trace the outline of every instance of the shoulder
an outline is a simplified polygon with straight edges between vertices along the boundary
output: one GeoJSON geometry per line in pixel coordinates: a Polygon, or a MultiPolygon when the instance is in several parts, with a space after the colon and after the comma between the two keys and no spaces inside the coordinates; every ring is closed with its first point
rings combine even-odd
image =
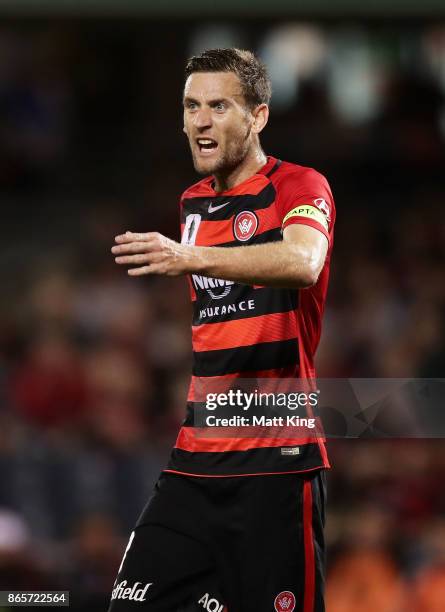
{"type": "Polygon", "coordinates": [[[283,161],[277,171],[269,178],[273,181],[276,193],[275,205],[282,218],[307,216],[312,217],[319,216],[318,210],[322,212],[331,226],[335,220],[336,215],[334,199],[328,182],[324,175],[312,167],[307,167],[283,161]]]}
{"type": "Polygon", "coordinates": [[[278,169],[270,178],[276,188],[286,190],[310,191],[315,190],[317,191],[321,189],[330,191],[329,183],[326,178],[322,173],[311,167],[300,165],[294,163],[283,161],[278,169]]]}

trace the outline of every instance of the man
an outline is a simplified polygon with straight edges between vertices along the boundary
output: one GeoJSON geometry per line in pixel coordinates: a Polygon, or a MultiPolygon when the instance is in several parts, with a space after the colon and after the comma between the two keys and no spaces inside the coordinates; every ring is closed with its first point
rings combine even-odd
{"type": "Polygon", "coordinates": [[[181,199],[182,244],[155,233],[126,233],[117,237],[113,249],[117,263],[129,266],[128,275],[189,275],[191,295],[194,305],[193,330],[194,367],[188,400],[188,412],[167,466],[129,541],[113,590],[110,611],[156,611],[197,610],[240,612],[282,611],[317,612],[323,611],[323,581],[324,469],[329,467],[323,439],[302,433],[284,434],[277,427],[255,429],[248,436],[229,428],[196,427],[194,408],[202,401],[202,391],[238,379],[314,379],[313,357],[318,342],[327,287],[335,211],[331,191],[325,178],[314,170],[265,156],[258,137],[268,121],[271,90],[266,69],[252,53],[235,49],[214,49],[188,60],[184,93],[184,126],[197,172],[207,177],[185,191],[181,199]]]}

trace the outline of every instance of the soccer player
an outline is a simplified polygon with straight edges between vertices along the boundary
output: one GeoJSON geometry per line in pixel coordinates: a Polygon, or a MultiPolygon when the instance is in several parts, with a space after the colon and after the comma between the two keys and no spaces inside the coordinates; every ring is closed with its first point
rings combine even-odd
{"type": "Polygon", "coordinates": [[[323,611],[325,469],[329,467],[323,438],[306,435],[272,435],[273,427],[255,436],[232,435],[226,430],[204,431],[195,426],[194,413],[198,387],[239,379],[314,379],[314,353],[319,340],[328,281],[335,212],[332,194],[326,179],[314,169],[279,160],[262,152],[259,135],[268,122],[271,88],[266,68],[251,52],[234,49],[212,49],[188,60],[184,92],[184,131],[187,135],[196,171],[206,177],[183,192],[180,203],[182,239],[180,244],[156,232],[140,233],[127,232],[116,237],[112,251],[118,264],[129,266],[129,276],[160,274],[169,276],[188,275],[194,310],[192,331],[194,364],[185,419],[167,467],[163,472],[129,540],[113,590],[110,608],[111,612],[201,610],[239,612],[319,612],[323,611]]]}

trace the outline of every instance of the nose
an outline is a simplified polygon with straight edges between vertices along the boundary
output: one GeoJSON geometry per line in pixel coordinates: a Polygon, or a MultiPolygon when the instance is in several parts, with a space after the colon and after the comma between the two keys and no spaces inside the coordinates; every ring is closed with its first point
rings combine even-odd
{"type": "Polygon", "coordinates": [[[203,107],[198,109],[194,116],[194,121],[195,127],[201,131],[211,127],[212,123],[211,113],[211,109],[203,107]]]}

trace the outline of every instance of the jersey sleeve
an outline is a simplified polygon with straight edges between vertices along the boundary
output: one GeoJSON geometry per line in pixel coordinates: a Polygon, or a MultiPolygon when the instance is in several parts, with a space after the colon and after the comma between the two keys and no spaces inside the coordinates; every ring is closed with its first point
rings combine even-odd
{"type": "Polygon", "coordinates": [[[330,187],[325,177],[314,169],[308,168],[301,173],[290,173],[284,176],[277,187],[276,205],[281,222],[283,231],[288,225],[299,224],[311,226],[323,233],[329,242],[331,241],[333,226],[335,219],[335,205],[330,187]]]}

